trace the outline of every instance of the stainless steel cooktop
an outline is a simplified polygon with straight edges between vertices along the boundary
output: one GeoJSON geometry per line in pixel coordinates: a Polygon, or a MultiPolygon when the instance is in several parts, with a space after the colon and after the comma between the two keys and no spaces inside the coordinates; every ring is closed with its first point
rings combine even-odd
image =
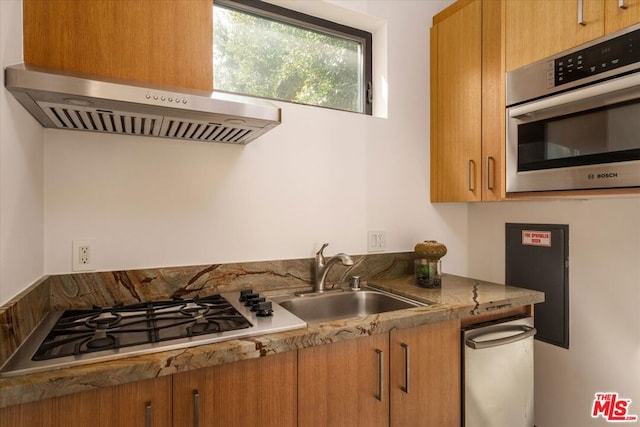
{"type": "Polygon", "coordinates": [[[250,290],[239,292],[224,293],[199,298],[156,301],[109,307],[95,307],[91,309],[71,310],[50,313],[34,330],[28,338],[0,369],[0,376],[13,376],[136,355],[182,348],[306,327],[306,323],[279,305],[250,290]]]}

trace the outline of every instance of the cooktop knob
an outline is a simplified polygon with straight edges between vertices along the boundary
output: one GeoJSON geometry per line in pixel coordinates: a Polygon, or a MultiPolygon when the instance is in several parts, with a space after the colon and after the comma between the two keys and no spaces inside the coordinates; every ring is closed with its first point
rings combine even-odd
{"type": "Polygon", "coordinates": [[[255,299],[259,298],[259,293],[250,293],[245,295],[245,306],[246,306],[250,307],[255,299]]]}
{"type": "Polygon", "coordinates": [[[257,311],[257,307],[260,302],[265,302],[267,298],[263,297],[259,297],[249,300],[249,301],[251,304],[251,311],[257,311]]]}
{"type": "Polygon", "coordinates": [[[253,294],[253,290],[250,289],[240,290],[240,296],[239,301],[242,302],[246,301],[246,296],[252,294],[253,294]]]}
{"type": "Polygon", "coordinates": [[[265,301],[263,302],[259,302],[257,305],[257,311],[256,315],[260,317],[267,317],[272,315],[273,313],[272,305],[271,301],[265,301]]]}

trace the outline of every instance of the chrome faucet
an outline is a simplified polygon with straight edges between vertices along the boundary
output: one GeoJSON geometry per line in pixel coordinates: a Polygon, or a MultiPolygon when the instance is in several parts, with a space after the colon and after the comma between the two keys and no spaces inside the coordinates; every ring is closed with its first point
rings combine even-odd
{"type": "Polygon", "coordinates": [[[342,253],[337,254],[327,260],[323,254],[323,250],[330,244],[325,243],[315,255],[315,269],[313,293],[321,293],[326,291],[325,286],[326,277],[330,268],[334,265],[339,262],[346,266],[352,266],[354,263],[352,259],[349,255],[342,253]]]}

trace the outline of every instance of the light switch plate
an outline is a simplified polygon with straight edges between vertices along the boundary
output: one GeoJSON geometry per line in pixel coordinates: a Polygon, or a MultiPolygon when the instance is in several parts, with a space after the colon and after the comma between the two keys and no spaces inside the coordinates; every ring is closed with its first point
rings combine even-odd
{"type": "Polygon", "coordinates": [[[385,251],[386,245],[386,232],[378,230],[379,231],[368,231],[368,252],[381,252],[385,251]]]}

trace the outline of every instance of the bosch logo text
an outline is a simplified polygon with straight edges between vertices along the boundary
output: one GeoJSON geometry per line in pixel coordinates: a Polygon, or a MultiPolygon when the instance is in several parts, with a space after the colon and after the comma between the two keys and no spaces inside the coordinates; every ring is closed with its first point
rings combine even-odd
{"type": "Polygon", "coordinates": [[[617,178],[618,176],[618,174],[614,172],[615,173],[606,173],[592,174],[588,174],[588,179],[592,180],[593,179],[598,179],[617,178]]]}

